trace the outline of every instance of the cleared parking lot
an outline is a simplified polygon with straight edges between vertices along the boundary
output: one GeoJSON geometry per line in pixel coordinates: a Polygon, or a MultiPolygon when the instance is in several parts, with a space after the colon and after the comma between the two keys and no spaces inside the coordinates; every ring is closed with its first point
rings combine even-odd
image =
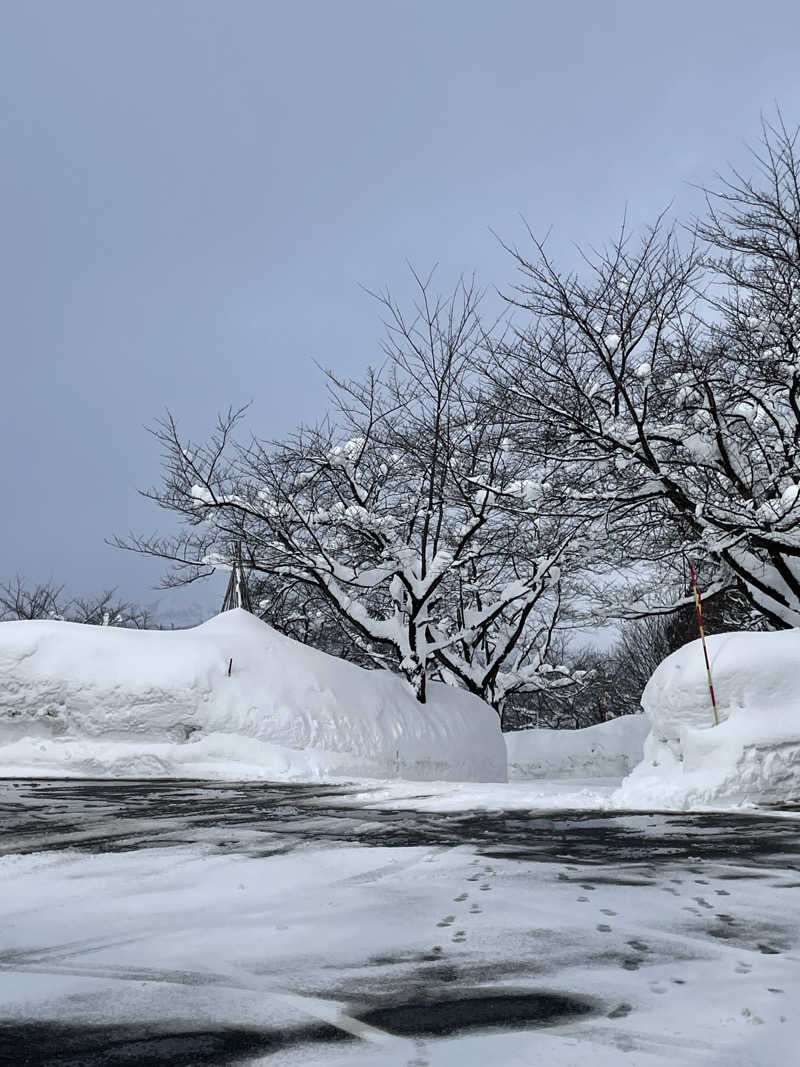
{"type": "Polygon", "coordinates": [[[346,787],[182,782],[5,782],[0,785],[2,909],[0,940],[0,1062],[20,1064],[384,1063],[415,1064],[508,1062],[589,1063],[671,1063],[767,1064],[797,1036],[793,1005],[800,990],[800,857],[795,820],[762,814],[671,815],[655,813],[462,811],[444,814],[371,808],[346,787]]]}

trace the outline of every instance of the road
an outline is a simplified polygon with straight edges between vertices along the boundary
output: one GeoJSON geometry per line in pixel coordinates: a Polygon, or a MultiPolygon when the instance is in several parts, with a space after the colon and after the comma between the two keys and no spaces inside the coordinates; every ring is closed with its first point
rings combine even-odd
{"type": "Polygon", "coordinates": [[[652,1064],[761,1063],[796,1034],[792,1000],[800,991],[800,848],[796,821],[764,813],[684,815],[653,813],[474,811],[440,814],[372,808],[346,787],[251,783],[60,781],[1,781],[0,1063],[20,1065],[171,1065],[266,1063],[460,1064],[494,1062],[606,1063],[652,1064]]]}

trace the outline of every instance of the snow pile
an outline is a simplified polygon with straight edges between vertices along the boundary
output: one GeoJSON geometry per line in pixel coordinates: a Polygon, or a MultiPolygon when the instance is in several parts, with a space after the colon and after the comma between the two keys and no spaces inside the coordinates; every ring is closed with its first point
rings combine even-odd
{"type": "Polygon", "coordinates": [[[474,696],[443,685],[431,685],[429,703],[418,705],[405,681],[386,671],[367,671],[286,638],[247,612],[233,609],[192,630],[146,631],[46,621],[0,622],[0,774],[144,777],[301,778],[352,776],[427,780],[506,781],[505,747],[494,710],[474,696]]]}
{"type": "Polygon", "coordinates": [[[721,725],[714,726],[701,642],[692,642],[667,658],[656,670],[645,689],[641,701],[654,729],[644,745],[644,760],[611,798],[615,806],[685,808],[723,804],[780,803],[800,798],[800,629],[768,633],[729,633],[708,638],[708,648],[721,725]]]}
{"type": "Polygon", "coordinates": [[[509,780],[574,777],[624,777],[642,760],[644,742],[650,728],[650,721],[643,715],[621,717],[608,722],[577,730],[531,729],[505,733],[509,780]]]}

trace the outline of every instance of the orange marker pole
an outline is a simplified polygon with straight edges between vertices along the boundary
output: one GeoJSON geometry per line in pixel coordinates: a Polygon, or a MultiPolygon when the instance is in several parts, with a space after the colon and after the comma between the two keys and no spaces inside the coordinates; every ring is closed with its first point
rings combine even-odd
{"type": "Polygon", "coordinates": [[[702,601],[700,591],[698,587],[694,568],[691,562],[689,563],[692,586],[698,619],[698,626],[704,654],[708,684],[714,719],[714,725],[719,725],[719,718],[708,653],[704,629],[702,611],[702,601]]]}

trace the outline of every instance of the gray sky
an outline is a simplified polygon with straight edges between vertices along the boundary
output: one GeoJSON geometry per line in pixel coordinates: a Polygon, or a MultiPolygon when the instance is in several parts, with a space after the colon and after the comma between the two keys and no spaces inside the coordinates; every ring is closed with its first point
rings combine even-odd
{"type": "MultiPolygon", "coordinates": [[[[103,545],[109,534],[162,529],[167,517],[135,492],[159,479],[158,451],[144,430],[168,406],[196,437],[207,432],[218,409],[252,400],[250,426],[266,438],[322,412],[325,398],[313,360],[353,373],[376,359],[380,317],[358,285],[407,292],[407,259],[424,271],[437,261],[443,288],[473,269],[487,285],[507,286],[514,271],[490,231],[522,241],[521,214],[569,263],[574,241],[601,241],[615,230],[626,207],[633,223],[643,223],[673,200],[676,212],[689,213],[697,201],[688,183],[706,181],[727,162],[744,162],[744,143],[757,137],[759,114],[779,102],[789,125],[800,123],[800,5],[797,0],[543,3],[536,0],[339,0],[330,3],[205,0],[0,0],[0,398],[0,581],[19,573],[33,582],[55,577],[82,594],[115,584],[124,596],[152,603],[161,567],[103,545]]],[[[220,585],[184,592],[173,604],[216,606],[220,585]]]]}

